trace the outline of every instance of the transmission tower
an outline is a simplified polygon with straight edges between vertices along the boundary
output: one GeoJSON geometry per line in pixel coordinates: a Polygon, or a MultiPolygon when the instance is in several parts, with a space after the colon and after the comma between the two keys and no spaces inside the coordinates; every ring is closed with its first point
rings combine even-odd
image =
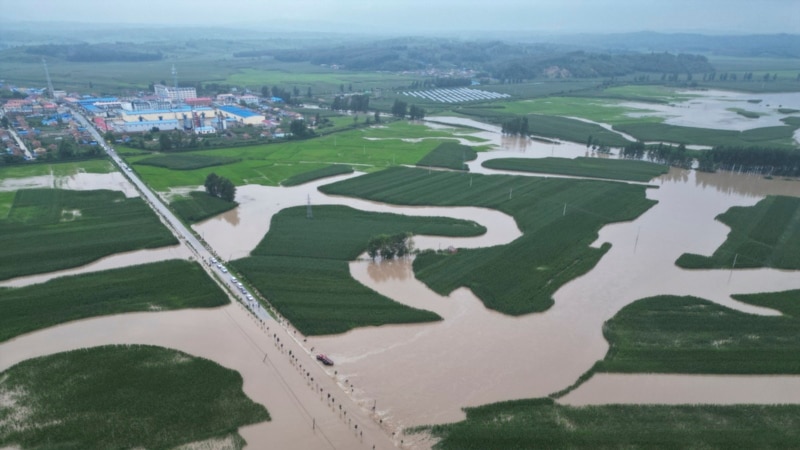
{"type": "Polygon", "coordinates": [[[178,88],[178,86],[177,71],[173,63],[171,72],[173,79],[174,88],[178,88]]]}
{"type": "Polygon", "coordinates": [[[310,195],[308,195],[307,202],[307,219],[313,219],[313,215],[310,200],[310,195]]]}
{"type": "Polygon", "coordinates": [[[42,62],[44,67],[44,71],[45,71],[48,90],[49,98],[54,98],[54,90],[52,82],[50,76],[49,72],[48,67],[44,58],[42,58],[42,62]]]}

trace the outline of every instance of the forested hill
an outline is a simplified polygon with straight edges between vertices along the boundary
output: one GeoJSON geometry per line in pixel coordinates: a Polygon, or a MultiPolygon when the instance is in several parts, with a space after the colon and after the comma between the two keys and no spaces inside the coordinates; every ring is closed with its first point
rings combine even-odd
{"type": "Polygon", "coordinates": [[[138,49],[135,45],[121,44],[93,44],[81,43],[83,44],[59,45],[55,44],[49,45],[41,45],[26,47],[25,52],[29,54],[58,58],[75,62],[109,62],[113,61],[130,62],[151,61],[162,60],[162,52],[145,52],[138,49]]]}
{"type": "MultiPolygon", "coordinates": [[[[396,39],[358,45],[298,49],[267,52],[278,60],[295,62],[306,61],[316,64],[336,65],[353,70],[382,70],[387,71],[418,70],[428,68],[463,68],[472,69],[498,79],[519,80],[547,77],[572,78],[624,75],[635,72],[646,72],[676,74],[713,72],[713,68],[704,56],[686,54],[621,52],[611,53],[594,53],[574,50],[570,48],[548,44],[512,44],[496,41],[487,42],[422,39],[396,39]]],[[[233,54],[238,57],[262,56],[268,53],[255,50],[233,54]]]]}

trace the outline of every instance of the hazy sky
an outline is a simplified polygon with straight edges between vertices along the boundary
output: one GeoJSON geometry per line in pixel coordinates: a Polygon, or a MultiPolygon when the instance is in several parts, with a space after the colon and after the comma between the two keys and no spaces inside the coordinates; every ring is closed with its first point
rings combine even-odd
{"type": "Polygon", "coordinates": [[[73,21],[99,23],[127,23],[193,25],[233,25],[239,23],[261,26],[265,29],[278,25],[283,29],[292,22],[298,24],[298,32],[308,27],[328,31],[339,29],[344,32],[360,30],[418,33],[442,31],[490,31],[568,32],[689,31],[701,31],[719,33],[800,33],[800,0],[427,0],[294,0],[288,1],[246,0],[0,0],[0,6],[5,20],[23,21],[73,21]]]}

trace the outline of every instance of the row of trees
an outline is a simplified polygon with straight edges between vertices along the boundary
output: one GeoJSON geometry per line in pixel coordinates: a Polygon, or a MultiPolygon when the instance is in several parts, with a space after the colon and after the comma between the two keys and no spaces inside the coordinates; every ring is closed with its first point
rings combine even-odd
{"type": "Polygon", "coordinates": [[[735,171],[755,172],[767,175],[794,176],[800,176],[800,150],[762,147],[742,147],[718,146],[708,151],[704,151],[698,159],[700,170],[713,171],[717,169],[735,171]]]}
{"type": "Polygon", "coordinates": [[[665,145],[662,142],[654,146],[648,147],[642,142],[632,142],[623,147],[620,152],[621,157],[627,159],[641,159],[645,158],[649,161],[677,167],[692,168],[693,157],[687,153],[687,149],[683,143],[677,146],[665,145]]]}
{"type": "Polygon", "coordinates": [[[230,202],[234,202],[236,191],[236,187],[229,179],[217,175],[216,173],[212,172],[207,177],[204,184],[206,193],[212,196],[217,197],[230,202]]]}
{"type": "Polygon", "coordinates": [[[420,81],[413,81],[410,86],[411,89],[424,89],[437,88],[460,87],[471,86],[472,82],[471,78],[438,77],[431,79],[427,79],[420,81]]]}
{"type": "Polygon", "coordinates": [[[367,254],[374,260],[379,256],[384,260],[403,257],[409,254],[413,251],[413,241],[409,232],[392,235],[388,235],[384,234],[376,236],[370,239],[367,246],[367,254]]]}
{"type": "Polygon", "coordinates": [[[393,116],[401,118],[405,118],[407,116],[412,120],[420,120],[424,118],[426,113],[425,109],[421,107],[414,105],[409,106],[408,103],[400,100],[395,100],[391,111],[393,116]]]}
{"type": "Polygon", "coordinates": [[[369,108],[369,96],[365,94],[354,94],[356,95],[344,96],[336,96],[333,101],[331,108],[332,110],[343,111],[368,112],[369,108]]]}
{"type": "Polygon", "coordinates": [[[507,121],[502,124],[501,130],[503,134],[516,135],[527,136],[529,133],[529,124],[527,115],[520,117],[516,117],[507,121]]]}

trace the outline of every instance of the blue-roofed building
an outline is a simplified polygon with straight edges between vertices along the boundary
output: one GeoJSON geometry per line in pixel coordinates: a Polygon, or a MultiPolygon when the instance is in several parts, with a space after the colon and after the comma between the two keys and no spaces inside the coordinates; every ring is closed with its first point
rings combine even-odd
{"type": "Polygon", "coordinates": [[[260,114],[247,109],[235,106],[219,106],[218,110],[221,115],[227,119],[234,119],[238,124],[260,125],[264,122],[265,118],[264,116],[260,114]]]}

